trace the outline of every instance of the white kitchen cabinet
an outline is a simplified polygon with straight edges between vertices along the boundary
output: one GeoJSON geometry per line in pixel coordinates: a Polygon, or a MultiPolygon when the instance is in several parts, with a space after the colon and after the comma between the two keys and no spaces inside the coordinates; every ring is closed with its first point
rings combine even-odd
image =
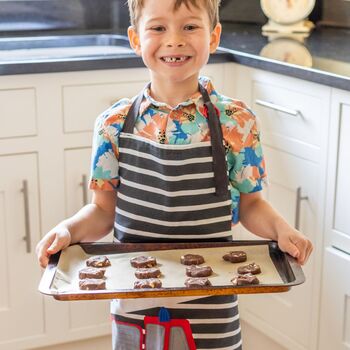
{"type": "MultiPolygon", "coordinates": [[[[236,95],[250,106],[259,119],[264,153],[266,158],[269,185],[264,191],[264,195],[291,225],[299,228],[314,244],[314,251],[307,265],[303,267],[307,282],[286,293],[248,296],[240,296],[240,310],[242,319],[286,348],[292,350],[317,350],[320,290],[323,241],[323,220],[327,162],[325,155],[327,153],[329,109],[331,92],[330,88],[296,79],[236,65],[236,95]]],[[[237,238],[260,239],[241,228],[238,233],[237,238]]]]}
{"type": "Polygon", "coordinates": [[[350,145],[348,135],[350,131],[350,92],[332,89],[331,121],[329,135],[329,150],[328,154],[329,160],[327,184],[325,228],[325,253],[324,258],[320,326],[319,350],[333,349],[346,350],[350,349],[350,285],[349,281],[350,261],[350,239],[349,198],[350,191],[349,180],[350,145]]]}
{"type": "Polygon", "coordinates": [[[349,207],[350,185],[349,177],[350,169],[350,141],[349,137],[350,131],[350,92],[333,89],[331,112],[332,123],[330,125],[330,147],[328,155],[329,159],[327,191],[326,203],[327,207],[326,211],[328,214],[326,217],[326,238],[325,242],[326,246],[331,245],[350,253],[350,222],[349,207]]]}
{"type": "Polygon", "coordinates": [[[39,189],[37,155],[32,153],[30,154],[20,154],[8,156],[0,156],[1,169],[0,198],[0,277],[1,281],[0,296],[0,349],[8,350],[15,349],[22,349],[25,343],[34,338],[39,339],[43,337],[45,332],[43,297],[36,291],[40,278],[40,269],[37,265],[35,253],[35,247],[40,235],[40,218],[39,189]]]}
{"type": "Polygon", "coordinates": [[[350,350],[350,281],[349,277],[350,265],[350,255],[343,252],[335,248],[329,247],[325,250],[324,263],[324,270],[322,288],[321,317],[320,330],[319,350],[327,350],[331,349],[342,350],[350,350]]]}

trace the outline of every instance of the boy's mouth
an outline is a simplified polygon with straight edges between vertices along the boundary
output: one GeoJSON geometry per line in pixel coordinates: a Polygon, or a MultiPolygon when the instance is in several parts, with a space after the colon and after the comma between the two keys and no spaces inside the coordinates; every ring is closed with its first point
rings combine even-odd
{"type": "Polygon", "coordinates": [[[192,57],[188,56],[164,56],[160,58],[162,59],[161,60],[168,63],[181,62],[183,62],[188,60],[192,57]]]}

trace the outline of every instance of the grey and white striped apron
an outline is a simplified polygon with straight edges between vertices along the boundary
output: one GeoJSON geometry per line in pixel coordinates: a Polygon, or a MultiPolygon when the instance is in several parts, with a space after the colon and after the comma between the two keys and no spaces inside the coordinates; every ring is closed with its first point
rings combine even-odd
{"type": "MultiPolygon", "coordinates": [[[[143,97],[143,92],[137,97],[129,110],[119,141],[119,166],[120,184],[118,188],[114,234],[116,239],[122,242],[153,242],[228,241],[232,240],[231,223],[231,200],[220,121],[207,92],[199,83],[199,88],[205,105],[208,111],[208,121],[211,141],[182,145],[161,144],[132,134],[143,97]]],[[[236,295],[223,296],[142,299],[128,300],[113,300],[111,309],[113,324],[113,345],[115,350],[136,350],[140,344],[132,344],[136,338],[132,333],[125,337],[124,328],[131,324],[135,325],[138,329],[144,329],[144,316],[158,316],[161,307],[166,307],[170,314],[171,319],[187,319],[191,327],[196,349],[207,349],[226,350],[241,349],[241,337],[236,295]]],[[[162,345],[147,346],[147,332],[146,335],[146,350],[163,350],[162,345]]],[[[176,344],[176,350],[189,349],[176,344]]]]}

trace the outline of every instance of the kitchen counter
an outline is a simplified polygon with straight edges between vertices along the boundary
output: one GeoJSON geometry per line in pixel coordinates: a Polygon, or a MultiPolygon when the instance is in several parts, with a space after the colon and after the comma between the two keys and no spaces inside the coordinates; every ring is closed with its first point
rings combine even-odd
{"type": "Polygon", "coordinates": [[[308,38],[302,43],[292,38],[272,40],[262,35],[261,30],[261,26],[255,25],[223,24],[223,32],[220,45],[224,51],[231,53],[231,60],[240,64],[249,66],[307,80],[342,89],[350,90],[350,30],[337,28],[318,27],[313,30],[308,38]]]}
{"type": "MultiPolygon", "coordinates": [[[[284,39],[278,38],[274,40],[269,39],[261,34],[261,25],[255,25],[223,23],[223,31],[220,48],[215,54],[211,55],[210,63],[234,62],[244,65],[299,78],[350,91],[350,30],[330,28],[317,28],[302,42],[292,38],[284,39]]],[[[58,55],[51,57],[40,57],[19,51],[18,58],[13,56],[9,55],[9,43],[20,40],[20,36],[10,37],[3,33],[0,39],[0,75],[26,74],[89,70],[143,67],[142,59],[126,49],[128,45],[126,40],[123,44],[117,43],[124,50],[106,50],[106,53],[102,53],[101,48],[97,49],[84,50],[76,52],[72,55],[58,55]]],[[[50,35],[78,35],[92,34],[79,32],[50,32],[50,35]]],[[[118,33],[103,33],[111,36],[126,33],[122,30],[118,33]]],[[[36,37],[41,33],[35,32],[36,37]]]]}

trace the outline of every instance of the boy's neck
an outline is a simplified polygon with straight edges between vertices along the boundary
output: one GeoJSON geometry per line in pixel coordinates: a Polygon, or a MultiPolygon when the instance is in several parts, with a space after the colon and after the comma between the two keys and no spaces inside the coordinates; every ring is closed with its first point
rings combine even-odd
{"type": "Polygon", "coordinates": [[[185,81],[178,82],[160,80],[158,79],[151,79],[151,89],[150,94],[156,101],[165,103],[172,107],[178,106],[176,105],[187,100],[194,94],[198,91],[198,77],[192,78],[185,81]]]}

